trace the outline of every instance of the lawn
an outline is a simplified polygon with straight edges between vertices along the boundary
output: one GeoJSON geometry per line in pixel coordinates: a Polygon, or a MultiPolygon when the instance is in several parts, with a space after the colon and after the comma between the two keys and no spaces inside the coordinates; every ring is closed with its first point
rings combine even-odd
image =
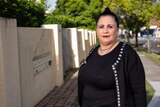
{"type": "Polygon", "coordinates": [[[147,103],[148,105],[151,100],[153,96],[155,91],[151,85],[146,81],[146,85],[147,97],[147,103]]]}

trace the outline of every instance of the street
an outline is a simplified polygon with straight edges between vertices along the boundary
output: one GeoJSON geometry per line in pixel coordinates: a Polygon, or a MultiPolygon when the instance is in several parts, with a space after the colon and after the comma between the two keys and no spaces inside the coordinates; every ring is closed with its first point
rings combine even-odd
{"type": "MultiPolygon", "coordinates": [[[[146,39],[148,38],[143,38],[139,37],[138,40],[138,45],[143,47],[147,49],[149,48],[147,47],[150,47],[150,51],[155,53],[160,54],[160,38],[152,38],[146,39]],[[150,45],[148,45],[149,42],[150,45]]],[[[130,40],[131,43],[135,43],[135,38],[133,38],[131,39],[130,40]]]]}

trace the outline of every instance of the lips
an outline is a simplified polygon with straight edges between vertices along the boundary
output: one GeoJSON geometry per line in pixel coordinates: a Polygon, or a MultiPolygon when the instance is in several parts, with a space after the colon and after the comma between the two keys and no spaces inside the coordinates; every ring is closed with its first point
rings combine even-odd
{"type": "Polygon", "coordinates": [[[107,38],[105,37],[109,37],[109,35],[103,35],[102,37],[107,38]]]}

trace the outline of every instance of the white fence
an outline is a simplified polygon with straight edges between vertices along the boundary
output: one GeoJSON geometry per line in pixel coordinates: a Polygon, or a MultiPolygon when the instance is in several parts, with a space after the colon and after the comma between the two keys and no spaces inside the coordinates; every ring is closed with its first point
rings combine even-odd
{"type": "Polygon", "coordinates": [[[62,28],[61,25],[44,25],[40,28],[17,27],[16,20],[12,19],[0,18],[0,107],[33,107],[52,90],[55,86],[59,86],[63,84],[64,75],[65,71],[71,68],[78,68],[82,59],[86,57],[90,50],[96,43],[96,35],[95,31],[89,31],[84,29],[70,28],[62,28]]]}

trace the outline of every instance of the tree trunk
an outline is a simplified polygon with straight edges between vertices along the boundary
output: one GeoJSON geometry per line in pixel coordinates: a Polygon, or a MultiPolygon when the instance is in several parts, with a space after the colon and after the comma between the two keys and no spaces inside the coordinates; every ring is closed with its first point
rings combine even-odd
{"type": "Polygon", "coordinates": [[[138,31],[136,31],[135,44],[136,47],[138,47],[138,31]]]}

